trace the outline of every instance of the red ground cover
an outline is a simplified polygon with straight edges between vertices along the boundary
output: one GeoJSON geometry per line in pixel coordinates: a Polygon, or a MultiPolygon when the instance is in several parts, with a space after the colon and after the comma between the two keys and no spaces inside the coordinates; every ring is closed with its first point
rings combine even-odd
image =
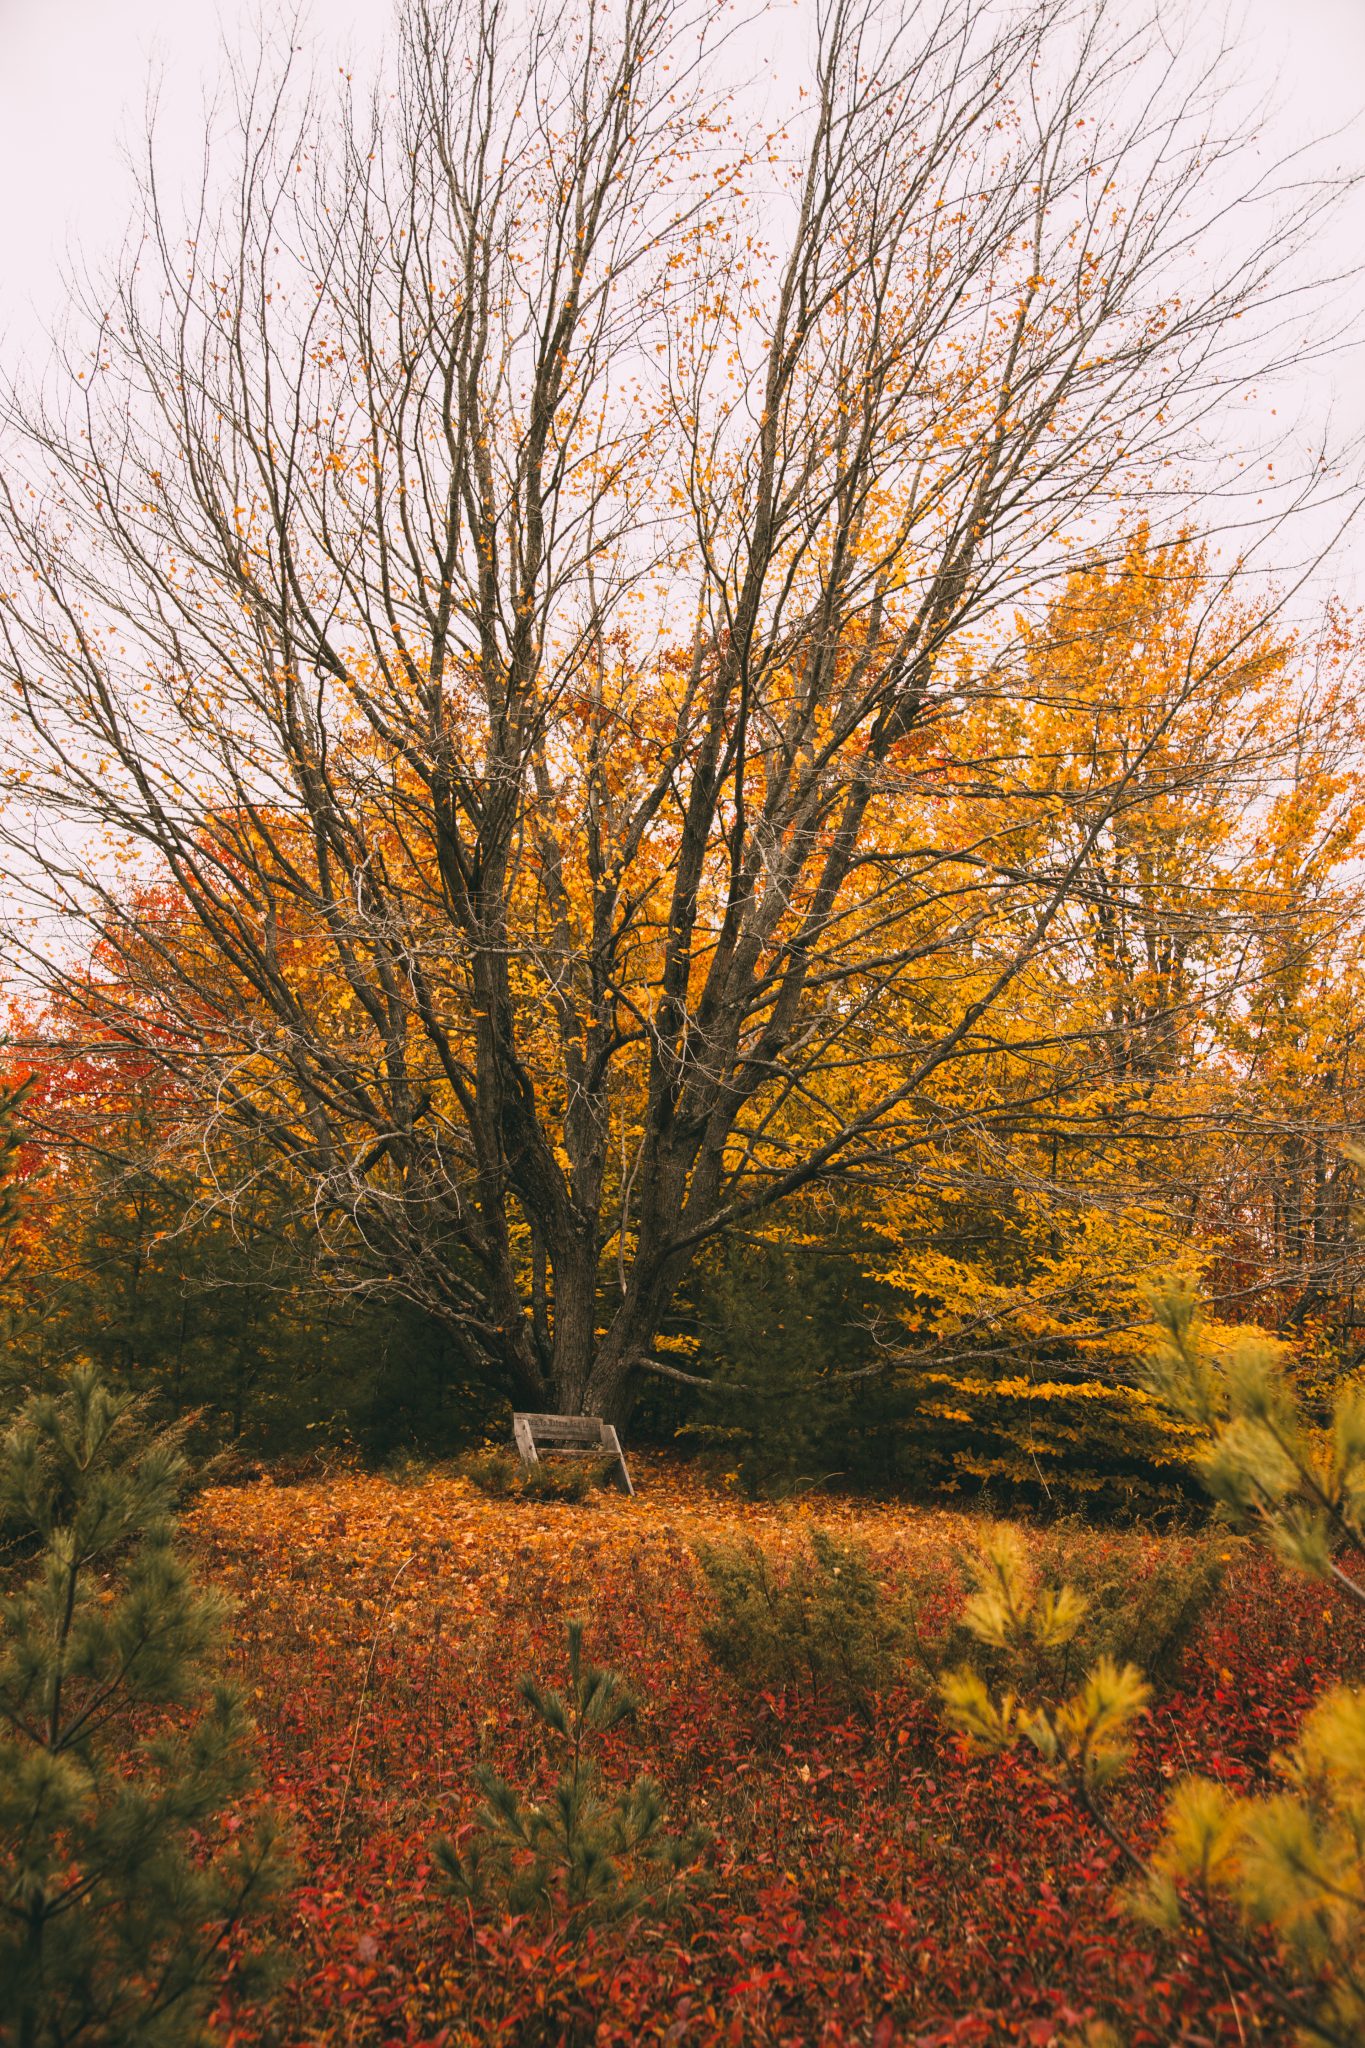
{"type": "MultiPolygon", "coordinates": [[[[233,2048],[333,2044],[371,2048],[462,2048],[473,2043],[756,2043],[974,2048],[974,2044],[1280,2042],[1284,2028],[1226,1976],[1202,1939],[1166,1940],[1123,1911],[1115,1854],[1070,1802],[1025,1761],[969,1762],[912,1682],[886,1698],[869,1726],[790,1698],[749,1699],[717,1674],[696,1637],[698,1588],[688,1540],[748,1528],[771,1544],[796,1544],[809,1517],[860,1535],[887,1564],[943,1565],[943,1605],[956,1598],[951,1562],[971,1528],[966,1519],[902,1507],[746,1508],[658,1467],[633,1504],[603,1495],[582,1508],[489,1502],[453,1478],[406,1484],[355,1476],[289,1487],[265,1483],[204,1495],[191,1522],[205,1568],[240,1600],[234,1657],[258,1718],[264,1787],[290,1828],[300,1879],[275,1927],[291,1975],[266,2010],[225,2001],[219,2019],[233,2048]],[[624,1775],[645,1766],[664,1782],[676,1820],[702,1820],[715,1842],[692,1905],[664,1922],[568,1934],[521,1920],[480,1921],[443,1895],[427,1854],[432,1833],[465,1825],[475,1803],[469,1772],[482,1759],[529,1788],[541,1758],[514,1681],[523,1670],[558,1678],[567,1616],[584,1617],[593,1655],[627,1674],[646,1710],[610,1760],[624,1775]]],[[[1269,1559],[1242,1559],[1188,1659],[1180,1690],[1155,1709],[1122,1803],[1127,1827],[1149,1832],[1168,1781],[1193,1768],[1256,1784],[1323,1681],[1362,1662],[1361,1624],[1319,1589],[1288,1578],[1269,1559]]]]}

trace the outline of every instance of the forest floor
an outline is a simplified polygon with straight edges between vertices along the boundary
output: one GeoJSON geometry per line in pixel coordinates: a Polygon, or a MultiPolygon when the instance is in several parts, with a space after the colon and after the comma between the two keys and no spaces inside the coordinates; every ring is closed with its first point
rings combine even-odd
{"type": "MultiPolygon", "coordinates": [[[[1184,2044],[1283,2042],[1286,2034],[1226,1972],[1201,1938],[1154,1933],[1125,1911],[1117,1853],[1031,1762],[966,1758],[913,1672],[862,1718],[808,1696],[748,1693],[716,1670],[697,1633],[704,1594],[691,1546],[742,1535],[790,1553],[812,1523],[864,1542],[887,1575],[909,1574],[931,1631],[962,1595],[957,1560],[977,1525],[969,1515],[821,1497],[779,1507],[744,1504],[663,1460],[636,1460],[637,1499],[597,1493],[581,1506],[491,1500],[442,1473],[407,1481],[351,1474],[284,1486],[267,1479],[201,1494],[188,1522],[201,1567],[237,1600],[232,1659],[258,1722],[262,1788],[289,1830],[298,1882],[275,1916],[288,1976],[266,2008],[225,2001],[218,2018],[230,2048],[346,2043],[346,2048],[465,2048],[465,2044],[820,2044],[820,2048],[967,2048],[989,2043],[1184,2044]],[[663,1918],[578,1930],[456,1904],[431,1866],[430,1838],[466,1827],[479,1800],[470,1772],[484,1761],[529,1792],[545,1783],[543,1754],[517,1678],[562,1679],[567,1618],[582,1618],[591,1655],[624,1675],[643,1703],[637,1725],[608,1742],[611,1780],[645,1768],[662,1782],[674,1824],[703,1823],[713,1841],[686,1903],[663,1918]]],[[[1243,1788],[1267,1782],[1271,1760],[1325,1681],[1362,1663],[1362,1626],[1330,1594],[1241,1549],[1177,1676],[1150,1714],[1119,1802],[1125,1828],[1149,1838],[1171,1779],[1197,1768],[1243,1788]]],[[[1139,1577],[1171,1538],[1076,1532],[1139,1577]]]]}

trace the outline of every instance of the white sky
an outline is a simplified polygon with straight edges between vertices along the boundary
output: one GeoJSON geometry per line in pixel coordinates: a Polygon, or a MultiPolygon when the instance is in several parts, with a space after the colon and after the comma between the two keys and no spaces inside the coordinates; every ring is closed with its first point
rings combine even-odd
{"type": "MultiPolygon", "coordinates": [[[[201,131],[203,99],[217,72],[224,34],[233,44],[250,35],[261,14],[275,15],[266,0],[172,0],[0,0],[0,350],[9,364],[13,347],[29,347],[60,306],[62,258],[73,240],[92,258],[118,245],[130,209],[130,178],[120,146],[142,136],[149,80],[161,74],[162,134],[189,158],[201,131]]],[[[325,37],[342,39],[358,30],[382,31],[390,16],[389,0],[317,0],[310,12],[325,37]]]]}
{"type": "MultiPolygon", "coordinates": [[[[129,209],[129,175],[120,153],[120,139],[138,140],[152,69],[162,73],[163,139],[192,165],[205,90],[214,76],[222,37],[248,38],[263,6],[273,14],[273,0],[0,0],[0,365],[7,369],[42,346],[43,329],[60,312],[62,261],[73,243],[94,261],[118,243],[129,209]]],[[[1232,0],[1243,70],[1250,83],[1273,92],[1281,104],[1277,141],[1314,139],[1352,120],[1360,125],[1341,145],[1342,160],[1365,166],[1365,0],[1232,0]]],[[[384,32],[390,0],[311,0],[312,35],[324,43],[364,43],[384,32]]],[[[1352,425],[1365,428],[1365,293],[1362,288],[1362,345],[1337,373],[1337,403],[1352,425]]],[[[1365,262],[1364,194],[1342,221],[1343,261],[1365,262]]],[[[1365,590],[1365,531],[1340,566],[1343,581],[1365,590]]],[[[1206,26],[1219,9],[1208,0],[1185,0],[1206,26]]]]}
{"type": "MultiPolygon", "coordinates": [[[[14,327],[14,315],[28,303],[49,308],[57,288],[57,262],[73,231],[92,253],[116,238],[127,207],[127,184],[118,148],[120,134],[137,134],[151,66],[164,65],[169,123],[188,141],[194,132],[204,82],[212,77],[223,30],[234,40],[259,17],[259,0],[0,0],[0,332],[14,327]]],[[[1231,15],[1243,19],[1246,69],[1282,96],[1286,126],[1300,134],[1317,134],[1365,112],[1365,0],[1236,0],[1231,15]]],[[[341,40],[381,33],[389,17],[388,0],[315,0],[309,11],[318,36],[341,40]]],[[[1196,0],[1197,11],[1208,19],[1209,0],[1196,0]]],[[[1354,151],[1365,160],[1365,128],[1354,151]]]]}

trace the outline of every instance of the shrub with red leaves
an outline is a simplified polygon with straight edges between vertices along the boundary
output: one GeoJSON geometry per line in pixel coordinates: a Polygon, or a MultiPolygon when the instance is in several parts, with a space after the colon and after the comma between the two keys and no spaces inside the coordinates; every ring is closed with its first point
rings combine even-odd
{"type": "MultiPolygon", "coordinates": [[[[821,2044],[821,2048],[972,2048],[989,2043],[1068,2044],[1105,2025],[1130,2048],[1283,2042],[1283,2024],[1227,1978],[1199,1935],[1164,1936],[1135,1922],[1122,1906],[1117,1856],[1065,1794],[1020,1756],[974,1763],[944,1728],[916,1673],[882,1693],[868,1719],[802,1691],[749,1694],[717,1672],[700,1642],[703,1589],[690,1546],[751,1536],[792,1555],[807,1541],[797,1512],[734,1503],[655,1469],[634,1504],[605,1494],[585,1508],[491,1502],[457,1479],[410,1485],[353,1477],[284,1489],[267,1483],[205,1495],[195,1518],[206,1563],[241,1600],[236,1654],[260,1727],[270,1793],[289,1823],[305,1877],[277,1929],[293,1960],[292,1983],[268,2011],[227,1996],[218,2017],[230,2048],[474,2048],[474,2044],[821,2044]],[[556,1668],[568,1617],[586,1622],[598,1657],[622,1673],[643,1704],[638,1720],[603,1737],[604,1771],[625,1782],[643,1769],[659,1780],[671,1814],[710,1832],[711,1861],[688,1903],[667,1920],[581,1927],[454,1906],[433,1872],[428,1843],[473,1818],[480,1764],[523,1787],[547,1786],[549,1762],[515,1694],[522,1671],[556,1668]]],[[[1253,1554],[1237,1559],[1171,1690],[1152,1709],[1117,1801],[1124,1828],[1150,1842],[1170,1780],[1193,1769],[1254,1787],[1325,1681],[1361,1655],[1363,1624],[1337,1600],[1253,1554]]],[[[941,1564],[941,1628],[959,1597],[949,1565],[971,1531],[965,1517],[824,1503],[819,1516],[921,1588],[941,1564]]],[[[1124,1539],[1157,1555],[1159,1538],[1124,1539]]]]}

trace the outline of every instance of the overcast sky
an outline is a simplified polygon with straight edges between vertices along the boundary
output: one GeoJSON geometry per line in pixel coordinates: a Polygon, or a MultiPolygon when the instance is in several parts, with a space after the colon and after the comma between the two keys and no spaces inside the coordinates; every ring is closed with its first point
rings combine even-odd
{"type": "MultiPolygon", "coordinates": [[[[57,261],[73,231],[92,252],[116,237],[127,208],[127,182],[118,154],[119,136],[138,129],[151,66],[165,67],[167,112],[186,137],[192,132],[204,82],[214,73],[222,30],[238,35],[260,15],[259,0],[0,0],[0,272],[4,296],[0,330],[14,332],[16,314],[28,303],[49,308],[57,288],[57,261]]],[[[1319,134],[1365,108],[1365,0],[1240,0],[1232,13],[1245,21],[1246,68],[1280,91],[1289,127],[1319,134]]],[[[315,0],[311,15],[325,37],[379,34],[389,15],[388,0],[315,0]]],[[[1207,19],[1208,0],[1196,0],[1207,19]]],[[[1365,157],[1365,136],[1356,151],[1365,157]]]]}
{"type": "MultiPolygon", "coordinates": [[[[93,257],[118,242],[129,212],[129,180],[120,145],[137,139],[143,128],[149,81],[155,72],[162,77],[163,132],[188,152],[200,120],[205,91],[217,71],[223,37],[238,41],[271,6],[261,0],[0,0],[0,349],[31,343],[33,309],[46,320],[60,303],[60,268],[64,251],[73,238],[93,257]]],[[[310,11],[329,37],[380,30],[390,17],[389,0],[319,0],[310,11]]]]}
{"type": "MultiPolygon", "coordinates": [[[[0,0],[0,358],[8,369],[39,345],[43,327],[60,310],[62,257],[73,242],[95,259],[118,243],[129,207],[129,175],[120,156],[120,141],[139,135],[152,70],[162,74],[163,127],[172,151],[191,163],[204,93],[216,70],[222,35],[238,41],[259,17],[263,0],[0,0]]],[[[1235,0],[1244,73],[1279,97],[1281,142],[1317,137],[1359,118],[1365,105],[1365,0],[1235,0]]],[[[384,31],[390,0],[313,0],[310,17],[321,40],[363,45],[384,31]]],[[[1365,350],[1364,346],[1340,371],[1339,405],[1365,428],[1365,350]]],[[[1340,225],[1352,261],[1365,259],[1364,196],[1340,225]]],[[[1365,535],[1351,547],[1353,594],[1365,588],[1365,535]]],[[[1343,159],[1365,165],[1365,121],[1342,146],[1343,159]]],[[[1206,25],[1210,0],[1189,0],[1206,25]]]]}

